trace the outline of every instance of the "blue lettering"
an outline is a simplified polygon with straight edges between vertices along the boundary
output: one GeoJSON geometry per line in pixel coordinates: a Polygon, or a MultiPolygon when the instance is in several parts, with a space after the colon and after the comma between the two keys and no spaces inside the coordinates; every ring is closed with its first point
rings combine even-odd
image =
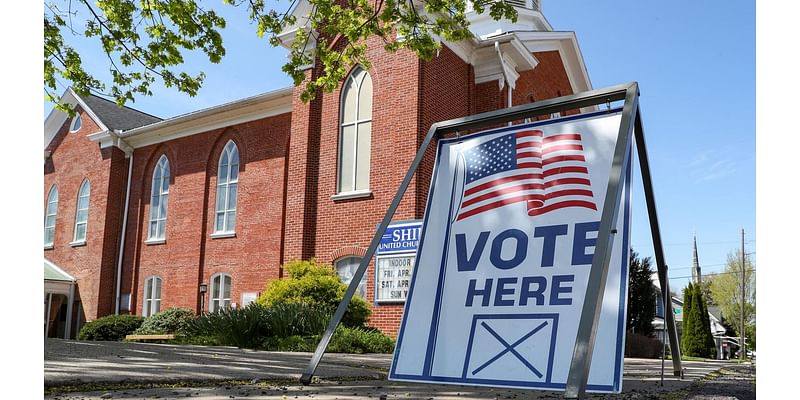
{"type": "Polygon", "coordinates": [[[528,238],[524,231],[516,229],[509,229],[502,232],[493,240],[490,256],[490,260],[494,266],[500,269],[506,270],[514,268],[523,262],[527,254],[528,238]],[[511,259],[507,260],[502,259],[501,254],[503,243],[506,239],[515,239],[516,244],[515,249],[515,254],[511,259]]]}
{"type": "Polygon", "coordinates": [[[587,238],[587,234],[590,232],[597,232],[599,229],[599,221],[593,222],[579,223],[575,224],[575,232],[573,244],[572,261],[572,265],[591,265],[594,252],[586,255],[586,248],[595,246],[597,239],[595,238],[587,238]]]}
{"type": "Polygon", "coordinates": [[[554,275],[552,278],[552,285],[550,295],[550,305],[572,305],[572,298],[561,298],[560,294],[572,294],[572,287],[561,287],[562,283],[569,282],[574,282],[574,275],[554,275]]]}
{"type": "Polygon", "coordinates": [[[503,295],[513,295],[515,291],[514,287],[510,288],[504,287],[508,284],[516,284],[517,280],[517,277],[508,277],[504,278],[498,278],[497,282],[498,284],[496,289],[495,296],[494,306],[514,306],[514,299],[503,299],[503,295]]]}
{"type": "Polygon", "coordinates": [[[535,305],[543,305],[545,300],[543,292],[544,292],[547,286],[547,280],[541,276],[530,276],[526,277],[523,277],[521,285],[520,302],[520,306],[526,306],[529,298],[535,298],[535,305]],[[536,283],[537,287],[536,290],[531,291],[531,285],[536,283]]]}
{"type": "Polygon", "coordinates": [[[457,265],[458,271],[475,271],[489,236],[488,230],[480,233],[476,243],[469,257],[467,257],[466,240],[466,234],[456,234],[455,239],[456,243],[457,265]]]}
{"type": "Polygon", "coordinates": [[[476,280],[472,278],[469,282],[466,301],[465,306],[470,308],[473,304],[473,300],[475,296],[482,296],[482,300],[481,305],[485,307],[489,305],[490,301],[493,279],[489,278],[486,281],[485,285],[483,289],[476,289],[476,280]]]}
{"type": "Polygon", "coordinates": [[[565,224],[563,225],[558,225],[538,227],[534,230],[534,237],[541,237],[545,239],[543,241],[541,267],[552,267],[554,264],[555,248],[557,236],[566,235],[569,227],[565,224]]]}

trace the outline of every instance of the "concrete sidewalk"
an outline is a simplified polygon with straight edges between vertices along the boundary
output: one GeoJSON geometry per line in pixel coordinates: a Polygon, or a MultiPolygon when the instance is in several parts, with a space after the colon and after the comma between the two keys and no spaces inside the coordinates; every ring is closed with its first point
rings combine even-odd
{"type": "MultiPolygon", "coordinates": [[[[320,381],[307,387],[300,385],[299,378],[311,357],[310,353],[264,352],[227,347],[184,346],[164,344],[74,341],[48,339],[45,347],[44,378],[45,388],[51,393],[44,398],[73,399],[113,398],[118,399],[162,398],[199,398],[203,399],[258,398],[360,399],[364,398],[479,399],[496,399],[561,398],[560,392],[549,392],[395,382],[385,379],[392,355],[326,354],[316,373],[320,381]]],[[[702,379],[718,371],[733,371],[738,365],[724,362],[684,362],[685,374],[683,379],[671,377],[671,362],[666,362],[664,386],[660,386],[661,360],[625,359],[623,396],[593,396],[593,398],[629,398],[634,399],[655,398],[682,393],[689,394],[702,379]]]]}

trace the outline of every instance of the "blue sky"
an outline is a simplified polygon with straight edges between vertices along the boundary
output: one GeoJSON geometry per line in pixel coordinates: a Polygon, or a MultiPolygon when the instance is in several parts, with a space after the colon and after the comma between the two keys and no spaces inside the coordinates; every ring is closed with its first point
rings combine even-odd
{"type": "MultiPolygon", "coordinates": [[[[632,0],[609,2],[560,0],[544,2],[543,9],[554,30],[575,30],[593,86],[599,88],[635,80],[639,82],[641,93],[640,101],[662,237],[673,290],[688,284],[692,259],[692,234],[697,233],[699,260],[704,273],[723,271],[728,253],[741,247],[741,228],[745,230],[746,252],[754,254],[756,245],[755,188],[755,106],[755,2],[699,1],[649,2],[632,0]]],[[[632,247],[643,256],[653,256],[653,251],[640,177],[635,177],[632,247]]]]}
{"type": "MultiPolygon", "coordinates": [[[[746,248],[755,261],[756,228],[755,197],[755,6],[753,1],[733,3],[721,0],[656,2],[633,1],[595,2],[572,0],[543,0],[544,14],[556,31],[575,31],[594,89],[638,80],[641,91],[640,105],[642,111],[666,260],[670,267],[671,287],[677,291],[689,281],[693,232],[697,234],[699,257],[704,273],[723,271],[728,252],[739,250],[742,227],[746,233],[746,248]]],[[[242,9],[221,7],[228,23],[224,36],[228,53],[220,65],[211,64],[199,57],[187,57],[188,71],[204,71],[207,76],[204,86],[195,98],[159,86],[153,87],[155,97],[140,97],[130,106],[161,117],[170,117],[291,85],[291,80],[279,69],[285,61],[285,49],[270,47],[266,40],[257,38],[242,9]]],[[[643,256],[654,256],[641,182],[637,171],[635,179],[632,238],[633,249],[643,256]]],[[[106,67],[105,58],[96,48],[80,44],[85,62],[99,74],[106,67]]],[[[53,106],[45,104],[45,117],[53,106]]]]}

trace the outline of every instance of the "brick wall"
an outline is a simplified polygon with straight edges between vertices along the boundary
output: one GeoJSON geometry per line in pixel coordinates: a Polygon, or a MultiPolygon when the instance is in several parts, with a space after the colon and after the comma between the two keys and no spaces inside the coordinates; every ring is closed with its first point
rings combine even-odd
{"type": "MultiPolygon", "coordinates": [[[[301,86],[293,91],[293,112],[135,149],[121,293],[131,293],[132,313],[142,314],[143,281],[153,274],[162,278],[161,309],[180,306],[200,310],[199,283],[209,283],[215,273],[229,273],[232,278],[231,302],[240,303],[244,292],[261,292],[266,281],[283,276],[279,266],[289,260],[315,257],[330,264],[343,257],[363,255],[430,126],[436,122],[506,107],[506,90],[500,90],[496,81],[474,84],[473,68],[445,46],[432,61],[421,61],[408,51],[385,53],[380,40],[373,37],[367,54],[373,87],[370,196],[336,201],[340,122],[341,86],[331,93],[321,93],[308,105],[299,99],[301,86]],[[235,237],[213,238],[218,159],[223,147],[232,139],[240,151],[240,172],[235,237]],[[146,244],[153,168],[163,154],[170,160],[171,180],[165,242],[146,244]]],[[[54,249],[45,250],[45,256],[77,277],[88,320],[113,312],[116,261],[127,173],[127,161],[117,148],[101,150],[84,136],[99,129],[84,115],[84,127],[76,134],[67,133],[68,121],[51,144],[52,156],[45,164],[45,200],[52,184],[59,184],[59,205],[54,249]],[[71,247],[78,186],[87,176],[92,185],[87,246],[71,247]]],[[[513,94],[513,105],[572,93],[558,52],[533,53],[540,61],[536,69],[522,73],[513,94]]],[[[392,220],[422,219],[425,209],[437,144],[432,143],[392,220]]],[[[374,306],[370,324],[393,336],[397,333],[403,305],[374,305],[374,264],[371,260],[367,276],[367,300],[374,306]]],[[[317,75],[320,67],[307,71],[308,78],[317,75]]],[[[208,309],[208,293],[203,304],[208,309]]]]}
{"type": "Polygon", "coordinates": [[[92,320],[113,311],[114,301],[116,259],[121,212],[118,202],[125,190],[116,181],[127,166],[123,153],[118,149],[100,149],[98,144],[87,139],[87,135],[101,131],[100,127],[79,107],[76,111],[82,120],[81,129],[71,134],[68,129],[72,119],[68,118],[48,147],[52,155],[46,160],[44,171],[43,210],[46,206],[47,197],[53,184],[58,186],[58,201],[54,241],[53,248],[44,250],[44,257],[57,265],[76,278],[77,300],[82,301],[78,312],[83,314],[82,319],[92,320]],[[70,245],[73,241],[78,193],[84,178],[90,182],[90,192],[86,239],[84,245],[70,245]]]}
{"type": "MultiPolygon", "coordinates": [[[[142,313],[144,280],[153,274],[162,278],[161,308],[186,307],[196,310],[200,308],[199,285],[202,281],[210,285],[210,276],[223,271],[232,277],[231,302],[241,304],[241,294],[247,292],[260,292],[267,280],[278,278],[283,212],[285,154],[291,115],[282,115],[237,125],[136,149],[126,243],[123,293],[133,293],[131,301],[134,313],[142,313]],[[213,238],[217,175],[220,153],[229,140],[233,140],[240,152],[240,162],[235,237],[213,238]],[[148,225],[153,168],[163,154],[168,156],[171,172],[165,242],[147,245],[148,225]]],[[[209,306],[207,293],[203,308],[209,306]]]]}
{"type": "MultiPolygon", "coordinates": [[[[559,51],[547,51],[543,52],[534,52],[533,55],[540,61],[536,68],[530,71],[522,72],[516,83],[516,87],[512,94],[513,105],[525,104],[531,102],[573,94],[572,89],[560,56],[559,51]]],[[[567,115],[576,114],[579,110],[572,110],[561,115],[567,115]]],[[[538,119],[546,119],[542,117],[538,119]]]]}

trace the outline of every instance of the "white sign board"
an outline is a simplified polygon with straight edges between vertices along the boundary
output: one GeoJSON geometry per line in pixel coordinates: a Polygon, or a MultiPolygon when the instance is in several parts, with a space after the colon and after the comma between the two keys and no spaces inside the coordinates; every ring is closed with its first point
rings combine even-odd
{"type": "Polygon", "coordinates": [[[410,286],[411,279],[415,258],[415,253],[407,253],[401,255],[381,256],[377,257],[376,272],[376,302],[401,302],[406,300],[410,286]]]}
{"type": "Polygon", "coordinates": [[[398,222],[390,224],[384,232],[376,252],[375,289],[375,303],[401,303],[406,300],[408,293],[420,236],[422,220],[398,222]]]}
{"type": "MultiPolygon", "coordinates": [[[[622,113],[618,111],[591,114],[491,130],[460,138],[440,140],[416,261],[389,377],[394,380],[556,390],[564,390],[570,366],[622,113]]],[[[587,389],[594,392],[621,392],[628,271],[630,196],[630,161],[625,166],[624,183],[608,275],[587,389]]]]}

